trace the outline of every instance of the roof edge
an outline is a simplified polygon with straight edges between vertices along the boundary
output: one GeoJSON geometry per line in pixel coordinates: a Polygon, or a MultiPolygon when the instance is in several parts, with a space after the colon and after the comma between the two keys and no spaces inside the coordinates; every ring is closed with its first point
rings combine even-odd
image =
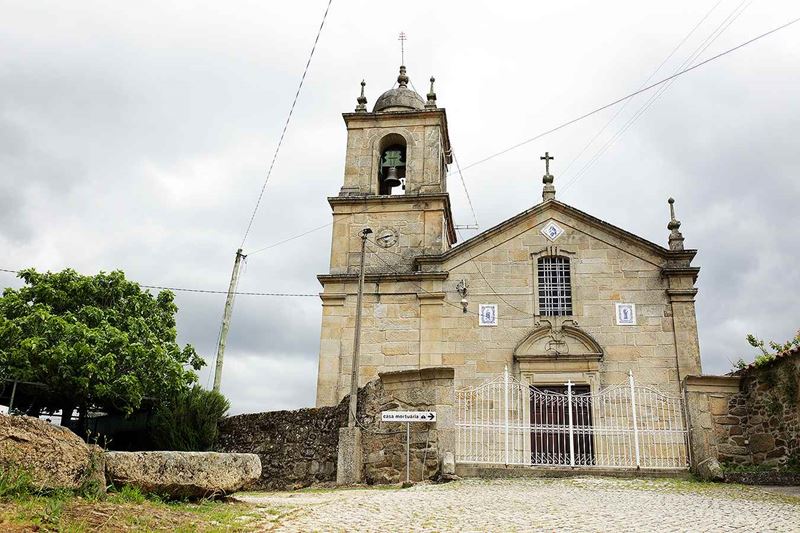
{"type": "Polygon", "coordinates": [[[522,220],[543,210],[547,207],[554,207],[621,238],[634,243],[655,253],[666,259],[691,261],[697,253],[697,249],[674,251],[657,244],[569,205],[557,200],[546,200],[466,240],[459,245],[441,254],[420,256],[415,259],[415,264],[427,264],[443,262],[479,244],[512,227],[522,220]]]}

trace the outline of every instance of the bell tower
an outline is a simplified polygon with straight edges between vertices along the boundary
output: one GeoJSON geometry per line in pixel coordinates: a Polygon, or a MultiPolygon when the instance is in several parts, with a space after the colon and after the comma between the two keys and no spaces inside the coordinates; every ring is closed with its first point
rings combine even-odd
{"type": "Polygon", "coordinates": [[[328,199],[333,211],[334,224],[329,275],[351,274],[357,271],[360,246],[359,232],[366,226],[374,231],[374,240],[367,255],[367,273],[411,272],[414,258],[421,255],[440,254],[452,246],[456,239],[446,182],[448,165],[452,162],[445,109],[437,107],[434,89],[434,78],[430,78],[430,90],[425,100],[410,87],[405,65],[401,66],[395,87],[383,93],[377,100],[371,112],[367,108],[365,82],[361,81],[361,94],[354,112],[343,114],[348,136],[343,185],[338,195],[328,199]]]}

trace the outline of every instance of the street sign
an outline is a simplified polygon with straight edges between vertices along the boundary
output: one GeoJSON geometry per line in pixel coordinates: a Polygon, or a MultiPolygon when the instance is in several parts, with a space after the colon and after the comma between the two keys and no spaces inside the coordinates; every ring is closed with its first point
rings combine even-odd
{"type": "Polygon", "coordinates": [[[402,422],[406,423],[413,422],[436,422],[436,413],[429,411],[384,411],[381,413],[382,421],[387,422],[402,422]]]}
{"type": "MultiPolygon", "coordinates": [[[[425,422],[436,422],[436,413],[431,411],[381,411],[381,420],[384,422],[397,422],[406,424],[406,482],[410,482],[410,423],[425,422]]],[[[424,473],[424,465],[423,467],[423,475],[424,473]]]]}

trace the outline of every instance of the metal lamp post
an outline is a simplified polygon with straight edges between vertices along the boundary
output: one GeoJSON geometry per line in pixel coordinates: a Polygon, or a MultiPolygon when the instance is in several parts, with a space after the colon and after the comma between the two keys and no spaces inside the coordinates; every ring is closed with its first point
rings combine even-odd
{"type": "Polygon", "coordinates": [[[348,427],[354,427],[356,421],[358,388],[359,382],[359,367],[360,345],[363,291],[365,272],[365,256],[367,236],[373,233],[371,229],[367,227],[360,232],[361,241],[360,269],[356,308],[355,329],[353,353],[352,363],[351,384],[349,407],[348,427]]]}

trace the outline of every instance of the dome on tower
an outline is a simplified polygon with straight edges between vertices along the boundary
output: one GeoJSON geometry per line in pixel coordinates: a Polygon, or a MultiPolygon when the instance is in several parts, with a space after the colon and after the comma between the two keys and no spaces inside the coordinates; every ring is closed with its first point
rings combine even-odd
{"type": "Polygon", "coordinates": [[[399,86],[383,93],[377,100],[373,108],[373,112],[385,112],[411,110],[421,110],[425,108],[425,100],[413,90],[408,88],[409,79],[407,75],[405,66],[401,66],[399,75],[397,81],[399,86]]]}

